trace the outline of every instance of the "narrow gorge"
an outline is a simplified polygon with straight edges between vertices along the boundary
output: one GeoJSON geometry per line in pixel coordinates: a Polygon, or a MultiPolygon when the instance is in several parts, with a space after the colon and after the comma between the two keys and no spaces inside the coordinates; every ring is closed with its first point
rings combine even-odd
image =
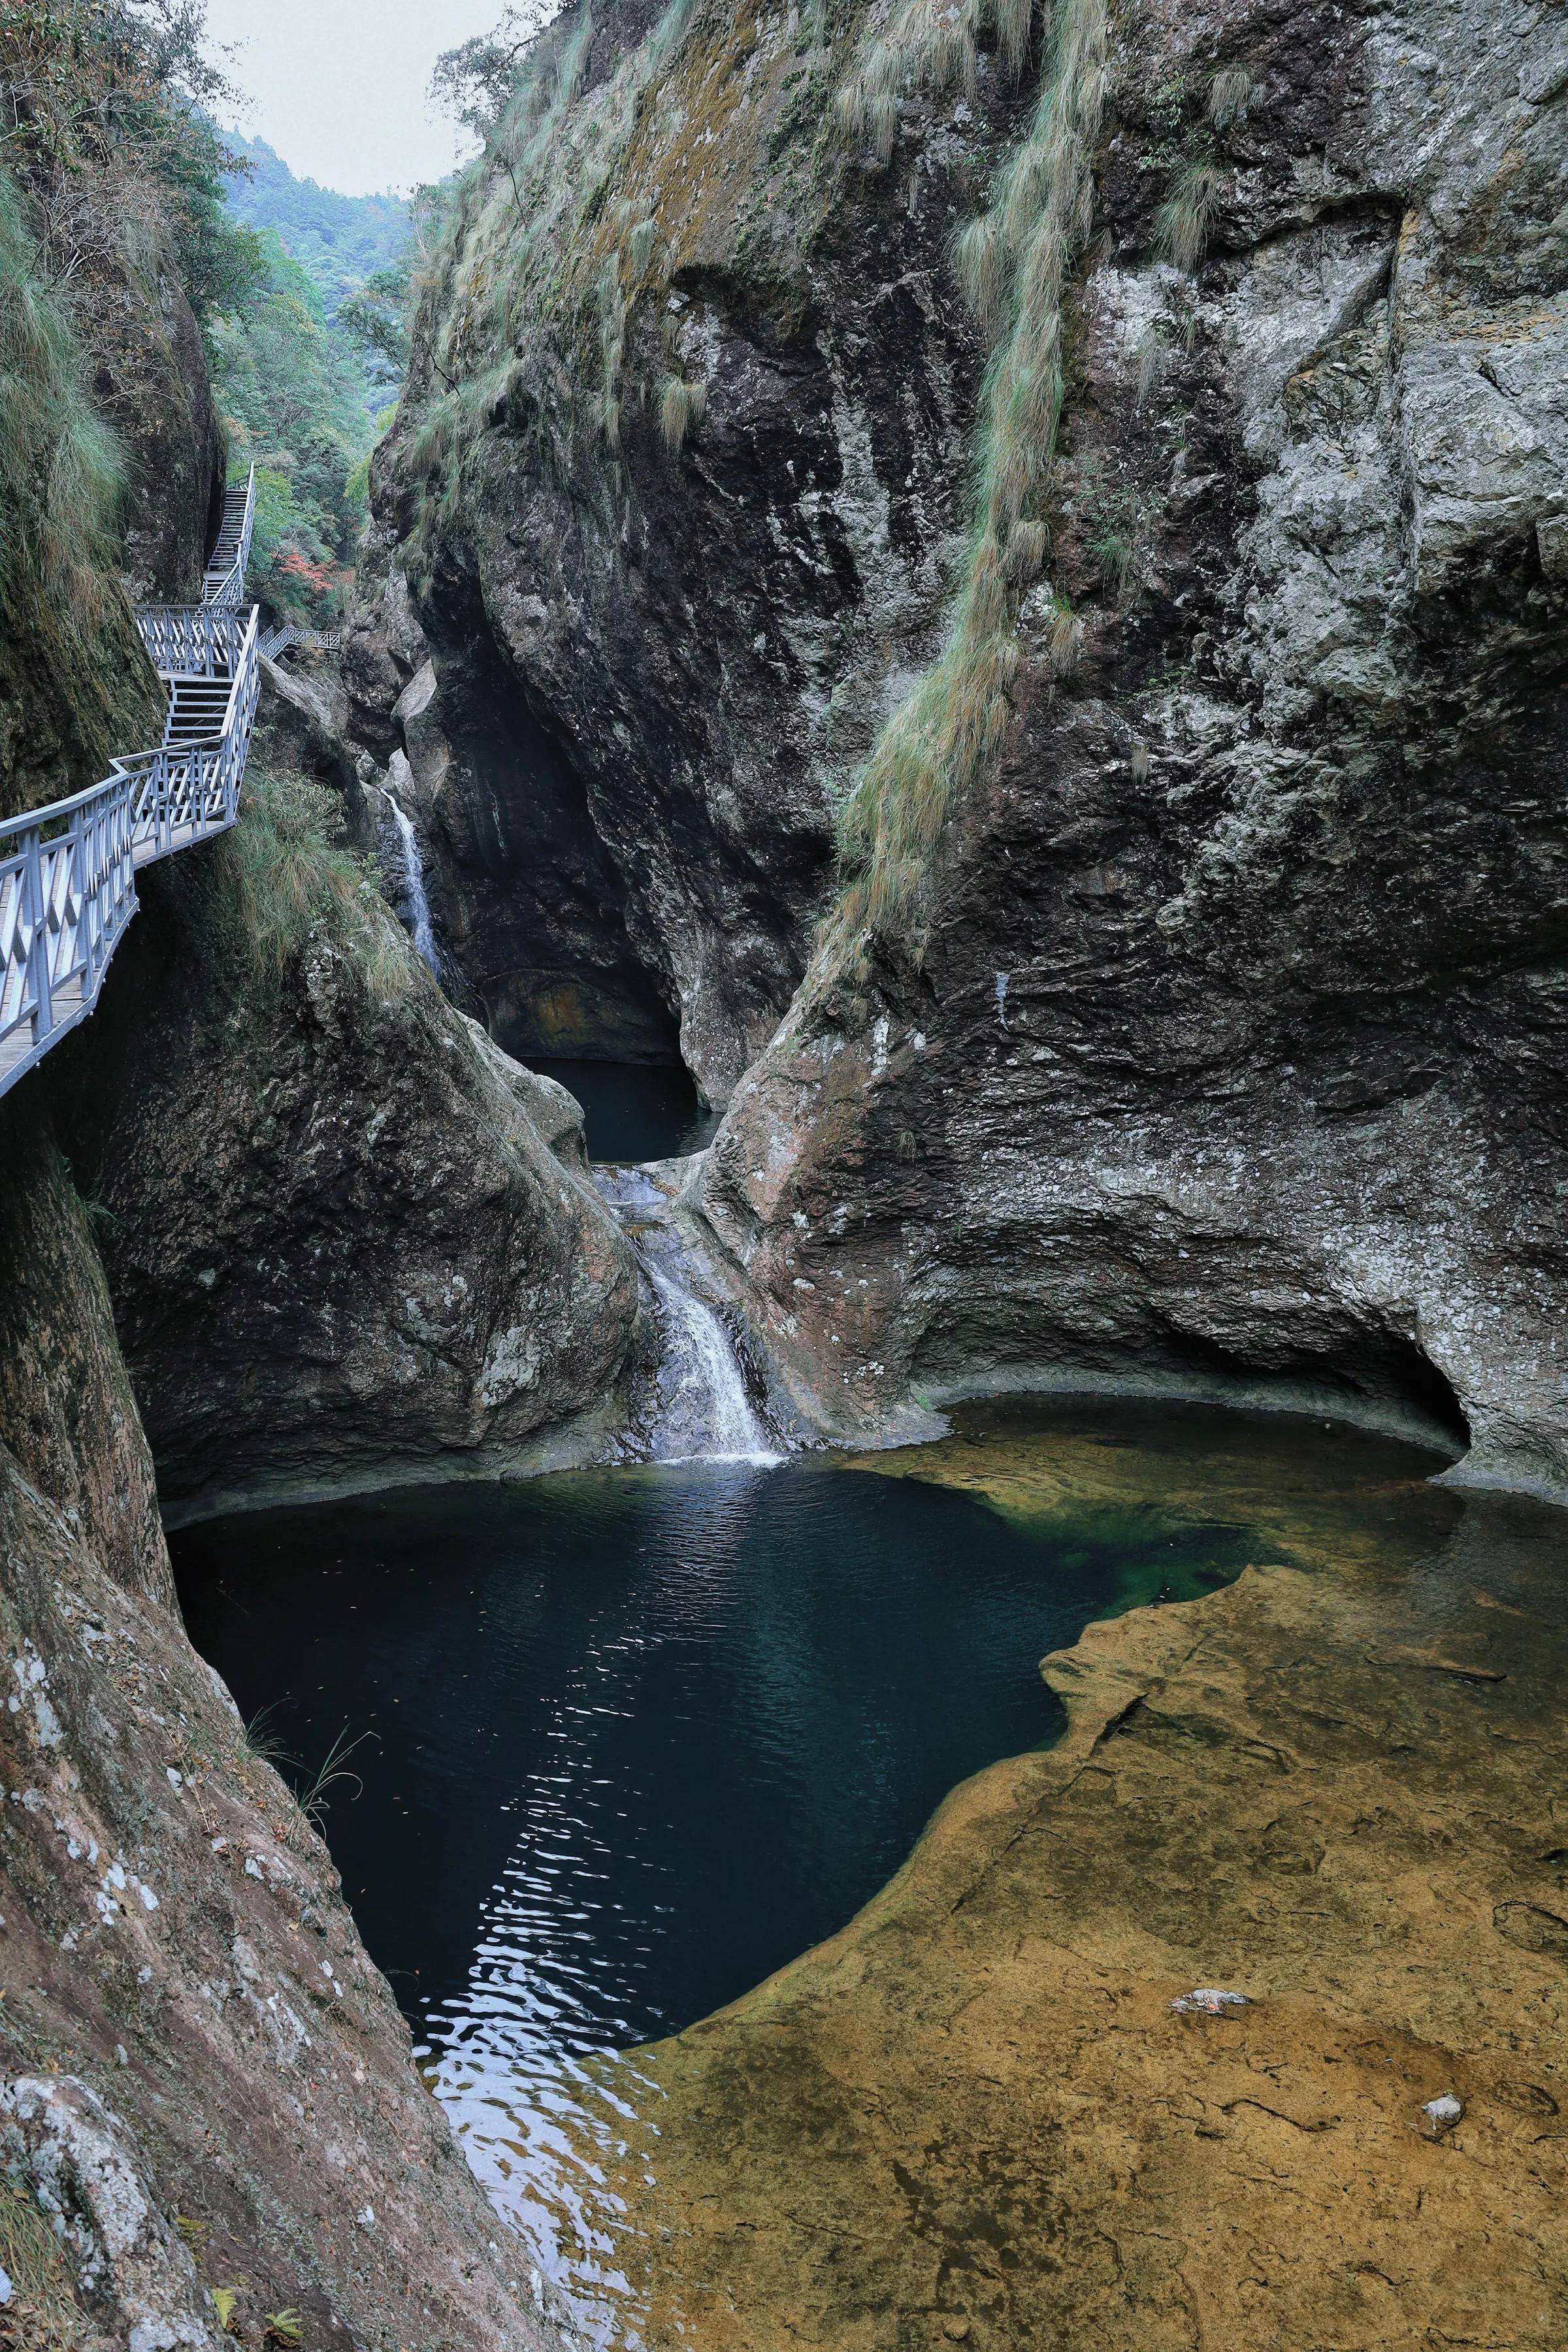
{"type": "Polygon", "coordinates": [[[1568,1133],[1568,26],[1552,0],[1268,1],[583,0],[484,27],[436,67],[473,152],[411,206],[364,198],[355,275],[329,246],[353,205],[214,125],[233,99],[198,6],[58,0],[0,25],[0,2347],[301,2352],[1402,2352],[1568,2342],[1565,2141],[1568,1133]]]}

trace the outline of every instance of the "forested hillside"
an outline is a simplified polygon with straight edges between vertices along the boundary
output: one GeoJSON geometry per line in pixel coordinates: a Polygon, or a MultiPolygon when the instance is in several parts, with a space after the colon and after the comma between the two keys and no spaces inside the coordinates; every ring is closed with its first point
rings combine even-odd
{"type": "Polygon", "coordinates": [[[228,146],[251,165],[247,174],[231,174],[225,184],[228,207],[236,220],[255,229],[276,231],[288,253],[306,272],[331,316],[343,299],[398,259],[409,236],[409,205],[393,193],[352,197],[298,176],[263,139],[248,140],[235,131],[224,134],[228,146]]]}
{"type": "Polygon", "coordinates": [[[207,341],[215,389],[229,431],[231,468],[258,465],[258,494],[252,585],[280,615],[302,621],[329,621],[340,610],[364,513],[364,473],[382,413],[399,380],[411,205],[391,193],[354,198],[298,177],[265,141],[224,133],[232,163],[222,186],[228,218],[255,248],[255,281],[208,326],[207,341]]]}
{"type": "Polygon", "coordinates": [[[257,275],[241,303],[212,319],[205,332],[215,394],[228,430],[231,476],[254,462],[258,470],[258,504],[250,576],[253,590],[281,614],[300,620],[328,620],[340,609],[366,505],[363,478],[378,426],[366,404],[364,376],[357,347],[330,320],[317,284],[270,228],[257,237],[257,275]]]}

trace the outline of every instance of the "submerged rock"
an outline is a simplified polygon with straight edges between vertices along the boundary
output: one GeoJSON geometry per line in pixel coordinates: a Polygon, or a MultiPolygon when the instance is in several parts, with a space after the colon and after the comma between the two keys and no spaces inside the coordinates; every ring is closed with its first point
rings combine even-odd
{"type": "Polygon", "coordinates": [[[1121,1528],[1155,1510],[1250,1533],[1282,1559],[1201,1601],[1128,1611],[1043,1663],[1068,1717],[1059,1742],[984,1771],[952,1793],[897,1877],[844,1929],[722,2011],[601,2074],[627,2147],[603,2184],[627,2278],[626,2326],[655,2352],[781,2352],[802,2340],[895,2352],[954,2313],[988,2347],[1093,2346],[1096,2352],[1182,2352],[1194,2342],[1291,2352],[1466,2336],[1556,2352],[1565,2261],[1559,2073],[1568,1994],[1560,1956],[1494,1932],[1497,1906],[1546,1892],[1561,1875],[1568,1538],[1560,1513],[1517,1496],[1462,1496],[1424,1481],[1431,1457],[1387,1441],[1188,1413],[1106,1423],[1087,1406],[1035,1436],[949,1442],[861,1457],[864,1474],[934,1479],[1068,1535],[1089,1508],[1121,1528]],[[1168,1993],[1221,1944],[1257,1995],[1218,2032],[1173,2029],[1168,1993]],[[1420,2105],[1456,2057],[1485,2116],[1475,2165],[1454,2166],[1427,2138],[1420,2105]]]}

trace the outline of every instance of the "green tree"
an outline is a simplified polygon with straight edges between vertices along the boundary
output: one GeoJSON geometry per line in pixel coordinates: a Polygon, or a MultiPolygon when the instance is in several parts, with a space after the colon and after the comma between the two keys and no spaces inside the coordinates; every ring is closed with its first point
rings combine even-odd
{"type": "Polygon", "coordinates": [[[412,290],[410,271],[406,258],[373,274],[363,288],[349,295],[338,305],[337,325],[361,352],[367,383],[374,394],[400,387],[406,372],[409,355],[412,290]]]}
{"type": "Polygon", "coordinates": [[[250,572],[251,588],[281,615],[300,620],[328,620],[341,608],[365,513],[362,464],[374,440],[376,427],[364,404],[363,381],[353,351],[329,322],[321,296],[304,268],[286,252],[277,233],[268,230],[258,240],[265,275],[234,312],[212,320],[208,332],[215,392],[229,430],[231,473],[241,475],[252,461],[258,468],[258,509],[250,572]]]}
{"type": "Polygon", "coordinates": [[[206,57],[205,0],[5,0],[0,6],[0,126],[8,164],[36,205],[47,264],[64,278],[84,262],[137,263],[151,239],[166,243],[199,318],[241,302],[259,267],[255,238],[226,209],[226,176],[245,165],[215,129],[210,109],[234,97],[225,76],[206,57]]]}

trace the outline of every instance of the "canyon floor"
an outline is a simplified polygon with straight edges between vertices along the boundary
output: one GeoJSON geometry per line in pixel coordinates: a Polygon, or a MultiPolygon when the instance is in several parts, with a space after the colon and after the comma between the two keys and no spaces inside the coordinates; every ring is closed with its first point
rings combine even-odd
{"type": "Polygon", "coordinates": [[[728,2010],[606,2073],[658,2127],[626,2130],[605,2187],[641,2340],[705,2352],[1069,2345],[1103,2352],[1561,2346],[1568,2272],[1563,2048],[1568,1933],[1568,1800],[1563,1794],[1567,1524],[1544,1505],[1430,1485],[1431,1455],[1295,1419],[1260,1424],[1238,1451],[1233,1424],[1181,1410],[1135,1412],[1121,1436],[1100,1405],[906,1451],[861,1458],[863,1470],[971,1486],[1007,1515],[1184,1513],[1255,1529],[1261,1561],[1210,1599],[1128,1611],[1043,1663],[1069,1719],[1058,1744],[984,1772],[952,1796],[894,1883],[844,1931],[728,2010]],[[1248,2006],[1219,2019],[1173,2011],[1172,1999],[1199,1985],[1239,1990],[1248,2006]],[[1449,2092],[1464,2104],[1458,2125],[1434,2137],[1422,2106],[1449,2092]]]}

